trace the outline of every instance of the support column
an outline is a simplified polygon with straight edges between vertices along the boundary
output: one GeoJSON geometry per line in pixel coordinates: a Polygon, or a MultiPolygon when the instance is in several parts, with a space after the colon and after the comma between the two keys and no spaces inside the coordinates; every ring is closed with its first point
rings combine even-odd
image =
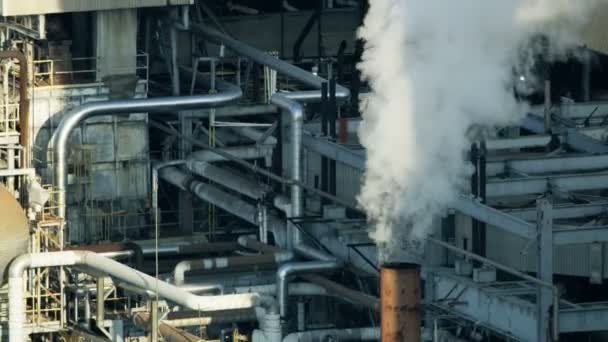
{"type": "Polygon", "coordinates": [[[150,319],[151,329],[150,336],[151,342],[158,342],[159,340],[159,330],[158,309],[158,301],[156,300],[151,300],[150,315],[150,319]]]}
{"type": "MultiPolygon", "coordinates": [[[[538,272],[537,276],[539,279],[549,283],[553,283],[553,216],[552,209],[553,205],[551,195],[547,195],[537,200],[537,225],[538,239],[537,243],[538,249],[537,268],[538,272]]],[[[551,289],[546,287],[539,287],[538,292],[537,308],[538,312],[538,341],[544,342],[551,341],[552,331],[552,316],[553,294],[551,289]]]]}
{"type": "Polygon", "coordinates": [[[396,264],[386,264],[382,266],[380,277],[381,305],[381,342],[421,341],[421,335],[420,270],[420,265],[407,263],[398,263],[396,264]]]}

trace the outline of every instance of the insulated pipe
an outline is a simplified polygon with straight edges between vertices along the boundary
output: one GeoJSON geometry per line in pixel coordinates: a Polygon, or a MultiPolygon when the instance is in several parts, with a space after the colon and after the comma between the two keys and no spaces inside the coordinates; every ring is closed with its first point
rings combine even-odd
{"type": "Polygon", "coordinates": [[[181,285],[184,283],[185,273],[189,271],[223,269],[243,266],[260,265],[276,265],[284,263],[292,259],[294,255],[290,252],[284,252],[284,251],[271,254],[266,254],[250,256],[242,256],[224,257],[210,258],[195,260],[183,260],[176,265],[174,271],[174,283],[177,285],[181,285]]]}
{"type": "Polygon", "coordinates": [[[420,269],[420,265],[407,263],[396,263],[394,264],[386,264],[381,267],[380,280],[381,306],[381,342],[421,341],[421,334],[420,269]]]}
{"type": "Polygon", "coordinates": [[[191,191],[198,197],[252,224],[257,224],[257,211],[256,207],[238,198],[223,191],[212,185],[197,181],[185,173],[174,167],[168,167],[159,171],[159,176],[168,182],[186,191],[191,191]]]}
{"type": "Polygon", "coordinates": [[[237,244],[245,248],[251,249],[257,251],[261,253],[274,253],[282,250],[280,247],[269,245],[261,242],[249,236],[240,236],[237,240],[237,244]]]}
{"type": "Polygon", "coordinates": [[[179,97],[164,97],[145,99],[118,100],[86,103],[65,114],[61,122],[51,138],[50,144],[54,154],[54,179],[58,192],[58,217],[65,218],[66,213],[67,157],[67,146],[71,132],[85,120],[97,116],[123,114],[142,112],[149,113],[155,113],[171,111],[178,111],[197,108],[221,106],[236,100],[242,96],[242,91],[237,87],[225,87],[220,93],[179,97]]]}
{"type": "Polygon", "coordinates": [[[196,174],[211,180],[216,183],[256,200],[264,198],[267,193],[271,190],[264,186],[244,177],[240,174],[232,170],[216,166],[210,163],[193,160],[189,160],[186,164],[189,170],[196,174]]]}
{"type": "MultiPolygon", "coordinates": [[[[224,210],[252,224],[259,225],[258,219],[257,208],[237,197],[223,191],[212,185],[197,181],[188,175],[174,167],[168,167],[159,171],[159,176],[168,182],[178,187],[183,190],[189,190],[202,200],[211,203],[224,210]]],[[[285,238],[282,233],[284,223],[275,216],[268,216],[269,226],[275,237],[275,240],[283,243],[285,238]]]]}
{"type": "MultiPolygon", "coordinates": [[[[291,174],[291,179],[297,181],[301,181],[301,161],[302,135],[304,112],[303,106],[299,103],[279,93],[275,93],[271,98],[271,102],[289,113],[291,117],[291,132],[290,143],[292,157],[291,174]]],[[[297,218],[303,216],[302,189],[296,182],[291,185],[291,218],[297,218]]],[[[288,222],[287,227],[287,246],[290,250],[301,242],[301,234],[292,222],[288,222]]]]}
{"type": "MultiPolygon", "coordinates": [[[[291,177],[295,182],[291,185],[292,209],[291,217],[301,217],[303,212],[302,201],[302,189],[297,183],[301,181],[300,157],[302,142],[303,108],[299,102],[320,102],[322,85],[328,81],[257,49],[232,38],[214,29],[204,25],[191,25],[192,30],[202,35],[205,39],[225,46],[237,53],[245,56],[258,63],[269,67],[284,75],[317,89],[313,91],[301,91],[289,93],[275,93],[271,98],[270,102],[289,114],[291,118],[291,135],[290,140],[292,151],[291,177]]],[[[299,231],[290,223],[287,227],[287,244],[290,249],[302,242],[299,231]]],[[[350,90],[340,85],[336,85],[336,98],[346,100],[350,95],[350,90]]]]}
{"type": "Polygon", "coordinates": [[[18,257],[13,261],[9,269],[9,342],[22,342],[26,340],[24,329],[26,318],[24,294],[24,272],[30,268],[61,266],[83,266],[87,269],[108,275],[119,281],[135,287],[158,293],[159,296],[177,304],[193,310],[206,311],[229,310],[251,308],[260,304],[262,298],[255,293],[215,296],[197,296],[175,286],[167,283],[115,261],[90,252],[82,251],[70,251],[33,254],[25,254],[18,257]]]}
{"type": "MultiPolygon", "coordinates": [[[[341,329],[312,330],[314,331],[297,332],[288,335],[281,341],[286,342],[305,342],[328,341],[378,341],[380,337],[380,329],[375,327],[369,327],[365,328],[341,329]]],[[[399,342],[408,341],[421,341],[419,340],[402,340],[399,342]]]]}
{"type": "Polygon", "coordinates": [[[241,136],[251,140],[259,144],[268,145],[277,145],[277,139],[270,135],[266,135],[266,132],[252,127],[244,126],[242,127],[232,127],[232,131],[241,136]],[[264,138],[264,140],[261,139],[264,138]]]}
{"type": "Polygon", "coordinates": [[[0,59],[17,59],[19,62],[19,73],[20,83],[19,88],[20,96],[19,109],[20,115],[19,119],[20,129],[20,144],[24,149],[22,156],[22,162],[21,167],[29,167],[30,161],[29,151],[30,139],[30,109],[28,97],[29,89],[29,72],[27,58],[22,52],[15,50],[8,50],[6,51],[0,51],[0,59]]]}
{"type": "Polygon", "coordinates": [[[314,253],[310,253],[311,248],[303,245],[297,245],[293,249],[299,253],[309,257],[313,254],[320,257],[315,260],[311,261],[287,263],[281,266],[277,271],[276,279],[277,283],[277,298],[279,306],[279,310],[281,317],[287,316],[288,289],[289,278],[295,275],[302,274],[308,274],[316,272],[335,270],[341,266],[341,262],[337,259],[325,254],[321,252],[314,253]]]}
{"type": "Polygon", "coordinates": [[[183,311],[169,312],[162,322],[164,324],[175,327],[200,326],[206,326],[216,324],[242,322],[250,322],[256,320],[255,310],[251,309],[247,309],[243,310],[237,310],[212,312],[202,315],[195,311],[183,311]]]}
{"type": "MultiPolygon", "coordinates": [[[[264,158],[271,158],[273,146],[241,146],[237,147],[226,147],[221,150],[236,158],[241,159],[248,160],[264,158]]],[[[210,150],[203,149],[203,150],[196,151],[190,154],[189,159],[199,161],[208,162],[227,161],[228,159],[210,150]]]]}

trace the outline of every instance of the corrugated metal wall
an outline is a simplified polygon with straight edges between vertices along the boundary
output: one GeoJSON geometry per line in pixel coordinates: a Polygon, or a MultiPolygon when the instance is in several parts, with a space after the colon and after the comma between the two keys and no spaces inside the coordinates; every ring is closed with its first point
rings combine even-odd
{"type": "MultiPolygon", "coordinates": [[[[104,205],[113,204],[112,212],[126,211],[131,212],[141,211],[144,207],[150,191],[149,172],[149,144],[147,114],[132,114],[121,116],[99,117],[88,120],[72,133],[70,138],[69,151],[72,163],[78,146],[89,143],[92,147],[92,164],[90,168],[89,199],[104,205]]],[[[46,175],[46,180],[50,185],[51,177],[46,151],[50,137],[61,120],[61,116],[66,110],[87,102],[107,100],[109,91],[104,85],[91,85],[87,87],[74,86],[37,88],[33,90],[31,122],[32,126],[33,146],[35,165],[41,175],[46,175]]],[[[84,229],[91,231],[96,230],[81,211],[82,204],[84,197],[79,187],[72,185],[68,190],[69,240],[78,242],[82,236],[86,236],[84,229]]],[[[146,97],[145,81],[138,85],[136,97],[146,97]]],[[[127,225],[135,225],[139,222],[123,222],[127,225]]]]}
{"type": "Polygon", "coordinates": [[[91,11],[126,8],[153,7],[172,5],[182,5],[193,4],[193,0],[52,0],[0,0],[2,9],[0,14],[3,16],[10,16],[40,14],[87,11],[91,11]]]}

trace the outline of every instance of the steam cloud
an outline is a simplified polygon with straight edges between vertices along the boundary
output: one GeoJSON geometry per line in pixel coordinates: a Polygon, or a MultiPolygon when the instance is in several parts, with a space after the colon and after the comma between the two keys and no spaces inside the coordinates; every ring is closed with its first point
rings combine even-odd
{"type": "Polygon", "coordinates": [[[362,190],[358,199],[373,226],[372,237],[389,251],[404,241],[421,241],[436,217],[444,212],[468,183],[472,168],[466,160],[466,154],[471,145],[470,129],[477,126],[492,127],[513,124],[525,113],[525,104],[518,102],[514,95],[514,70],[533,78],[531,71],[537,47],[530,43],[532,37],[542,31],[550,38],[555,53],[561,52],[573,42],[573,28],[582,23],[587,13],[600,0],[458,0],[370,0],[370,9],[358,36],[365,41],[365,51],[359,68],[373,91],[363,102],[363,122],[359,134],[361,142],[367,149],[367,165],[362,190]],[[556,20],[561,25],[551,25],[556,20]]]}

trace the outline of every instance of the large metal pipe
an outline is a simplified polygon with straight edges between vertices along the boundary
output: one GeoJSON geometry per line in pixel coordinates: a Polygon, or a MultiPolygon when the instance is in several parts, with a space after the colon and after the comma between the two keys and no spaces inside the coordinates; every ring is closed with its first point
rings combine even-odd
{"type": "Polygon", "coordinates": [[[9,50],[5,51],[0,51],[0,59],[16,59],[19,61],[20,83],[19,87],[20,97],[19,108],[20,140],[20,144],[24,149],[22,152],[22,162],[21,167],[28,168],[30,161],[29,151],[30,145],[30,114],[28,94],[29,92],[29,72],[27,58],[22,52],[15,50],[9,50]]]}
{"type": "Polygon", "coordinates": [[[210,107],[215,107],[227,104],[240,98],[242,93],[239,87],[225,86],[219,93],[192,96],[176,97],[164,97],[145,99],[118,100],[87,103],[76,108],[65,115],[52,137],[50,144],[54,154],[54,179],[58,192],[58,217],[65,217],[66,209],[67,160],[67,146],[71,133],[82,122],[87,119],[98,116],[143,112],[148,113],[154,113],[210,107]]]}
{"type": "Polygon", "coordinates": [[[206,311],[229,310],[251,308],[257,306],[261,301],[259,294],[253,293],[216,296],[198,296],[115,261],[87,251],[68,251],[21,255],[12,262],[9,271],[9,342],[21,342],[26,340],[24,329],[26,318],[24,295],[24,273],[28,268],[63,266],[83,266],[88,270],[108,275],[120,282],[142,289],[157,293],[160,297],[193,310],[206,311]]]}
{"type": "Polygon", "coordinates": [[[242,175],[232,170],[216,166],[210,163],[193,160],[189,160],[186,164],[189,170],[196,174],[211,180],[216,183],[256,200],[262,199],[271,189],[263,185],[246,178],[242,175]]]}
{"type": "MultiPolygon", "coordinates": [[[[258,218],[257,208],[253,205],[246,202],[236,196],[227,193],[212,185],[195,180],[192,176],[188,175],[174,167],[168,167],[159,171],[159,176],[168,182],[178,187],[183,190],[188,190],[201,199],[212,204],[252,224],[259,225],[258,218]]],[[[279,243],[285,243],[284,231],[284,222],[275,216],[269,214],[268,221],[268,225],[270,229],[279,243]]]]}
{"type": "MultiPolygon", "coordinates": [[[[250,160],[264,158],[270,159],[274,146],[263,146],[249,146],[227,147],[221,150],[235,158],[245,160],[250,160]]],[[[196,151],[190,154],[189,159],[198,161],[209,162],[227,161],[228,159],[208,149],[204,149],[202,150],[196,151]]]]}
{"type": "MultiPolygon", "coordinates": [[[[380,329],[373,327],[368,327],[364,328],[340,329],[313,330],[313,331],[298,332],[287,335],[282,341],[285,342],[305,342],[328,341],[377,341],[380,337],[380,329]]],[[[409,341],[413,341],[417,342],[421,340],[400,340],[400,342],[409,341]]]]}
{"type": "Polygon", "coordinates": [[[166,181],[186,191],[190,191],[198,197],[252,224],[257,224],[257,207],[246,202],[237,197],[227,193],[210,184],[207,184],[196,180],[192,177],[174,167],[168,167],[159,171],[159,176],[166,181]]]}
{"type": "Polygon", "coordinates": [[[420,265],[407,263],[397,263],[393,264],[386,264],[381,267],[380,281],[381,307],[381,342],[421,341],[421,336],[420,265]]]}
{"type": "Polygon", "coordinates": [[[183,311],[169,312],[162,322],[164,324],[175,327],[200,326],[206,326],[214,324],[222,324],[226,323],[230,324],[240,322],[251,322],[256,320],[255,310],[251,309],[246,309],[244,310],[218,311],[202,315],[198,312],[194,311],[183,311]]]}
{"type": "MultiPolygon", "coordinates": [[[[291,177],[295,182],[291,185],[292,217],[299,217],[303,215],[302,196],[302,188],[298,184],[301,180],[301,163],[302,131],[304,111],[302,105],[298,102],[320,102],[322,86],[327,80],[279,59],[265,52],[244,43],[205,25],[197,24],[190,26],[192,30],[200,34],[209,41],[223,45],[241,55],[245,56],[258,63],[269,67],[285,75],[316,89],[312,91],[301,91],[286,93],[275,93],[271,98],[271,103],[290,115],[291,121],[289,142],[291,146],[291,177]]],[[[301,242],[300,232],[291,223],[287,225],[288,247],[292,248],[301,242]]],[[[350,90],[340,85],[336,85],[336,98],[344,100],[350,96],[350,90]]]]}
{"type": "Polygon", "coordinates": [[[249,266],[276,265],[284,263],[292,259],[294,255],[290,252],[283,251],[275,253],[250,256],[238,256],[226,257],[208,258],[196,260],[184,260],[178,263],[174,270],[174,283],[177,285],[183,285],[185,278],[185,273],[190,271],[203,270],[209,271],[216,269],[225,269],[244,266],[249,266]]]}
{"type": "Polygon", "coordinates": [[[341,262],[337,259],[322,252],[318,251],[312,253],[310,252],[311,248],[304,245],[298,245],[294,247],[295,251],[302,255],[313,258],[315,260],[308,261],[288,263],[281,266],[277,271],[276,280],[277,278],[277,298],[279,306],[279,312],[282,318],[287,315],[288,294],[288,284],[290,277],[300,274],[308,274],[318,272],[335,270],[341,267],[341,262]]]}

